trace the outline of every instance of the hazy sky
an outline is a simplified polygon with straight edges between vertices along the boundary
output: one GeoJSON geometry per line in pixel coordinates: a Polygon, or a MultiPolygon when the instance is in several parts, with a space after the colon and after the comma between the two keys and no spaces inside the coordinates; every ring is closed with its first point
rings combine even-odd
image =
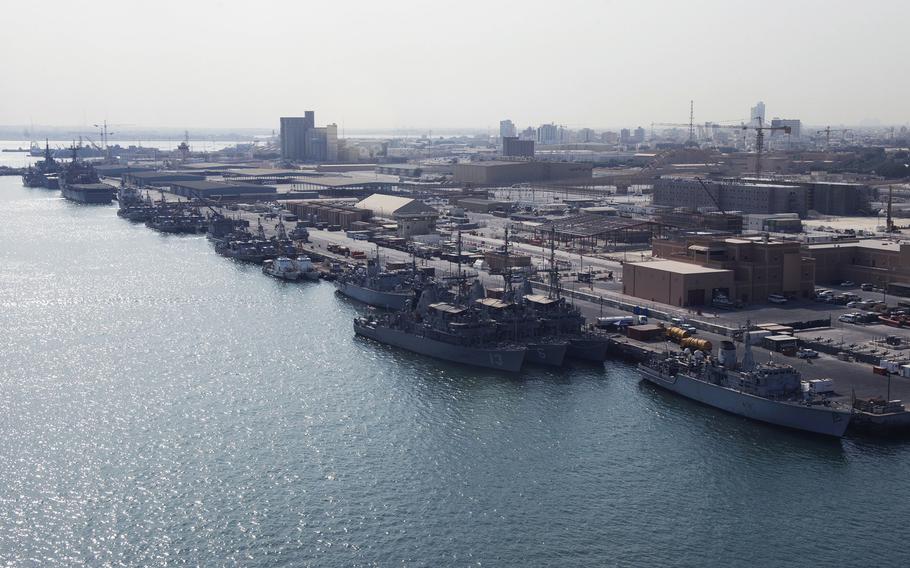
{"type": "Polygon", "coordinates": [[[78,125],[102,120],[139,126],[204,127],[277,127],[278,117],[315,109],[318,125],[333,121],[348,129],[382,128],[497,127],[499,119],[510,118],[520,125],[554,122],[574,127],[646,126],[652,122],[688,122],[689,100],[695,99],[696,121],[745,119],[756,100],[765,100],[768,117],[799,118],[810,124],[855,124],[871,120],[905,125],[910,119],[910,44],[907,40],[910,1],[696,1],[439,1],[224,1],[200,0],[105,1],[2,1],[0,11],[0,124],[78,125]]]}

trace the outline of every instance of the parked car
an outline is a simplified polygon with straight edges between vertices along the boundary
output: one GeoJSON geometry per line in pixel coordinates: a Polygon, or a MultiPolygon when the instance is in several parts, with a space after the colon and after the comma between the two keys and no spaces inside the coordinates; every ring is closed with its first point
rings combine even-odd
{"type": "Polygon", "coordinates": [[[846,323],[856,323],[856,315],[854,314],[842,314],[842,315],[838,317],[838,321],[846,323]]]}
{"type": "Polygon", "coordinates": [[[843,280],[840,284],[841,287],[852,287],[856,286],[855,282],[848,280],[844,281],[843,280]]]}
{"type": "Polygon", "coordinates": [[[788,302],[787,298],[781,295],[777,294],[772,294],[768,296],[768,301],[772,303],[779,304],[783,304],[788,302]]]}
{"type": "Polygon", "coordinates": [[[873,284],[869,283],[861,283],[860,287],[862,291],[873,291],[875,287],[874,286],[873,284]]]}
{"type": "Polygon", "coordinates": [[[800,348],[797,353],[797,357],[805,359],[815,358],[819,357],[819,353],[814,350],[806,348],[800,348]]]}

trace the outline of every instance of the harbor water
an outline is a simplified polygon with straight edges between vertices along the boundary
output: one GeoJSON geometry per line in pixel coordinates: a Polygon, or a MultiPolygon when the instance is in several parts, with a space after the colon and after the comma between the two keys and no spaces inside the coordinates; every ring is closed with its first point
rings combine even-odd
{"type": "Polygon", "coordinates": [[[693,403],[641,382],[632,366],[619,362],[557,370],[530,367],[518,377],[445,364],[354,337],[351,319],[363,309],[339,297],[327,283],[286,284],[216,255],[203,236],[167,236],[117,218],[114,206],[85,206],[64,201],[56,191],[23,188],[18,177],[0,177],[0,564],[12,566],[657,566],[740,566],[910,566],[906,522],[910,515],[910,442],[851,437],[829,440],[766,426],[693,403]]]}

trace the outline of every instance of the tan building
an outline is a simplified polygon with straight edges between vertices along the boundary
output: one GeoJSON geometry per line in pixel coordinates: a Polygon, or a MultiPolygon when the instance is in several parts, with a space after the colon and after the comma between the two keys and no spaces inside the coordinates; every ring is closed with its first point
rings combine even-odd
{"type": "Polygon", "coordinates": [[[729,297],[745,303],[764,303],[769,295],[778,294],[792,297],[809,298],[813,293],[815,281],[815,261],[804,252],[800,242],[773,240],[761,237],[753,238],[732,238],[694,235],[673,239],[655,239],[652,243],[653,253],[656,257],[692,263],[711,268],[731,270],[735,276],[735,292],[729,297]]]}
{"type": "Polygon", "coordinates": [[[670,260],[661,260],[649,262],[625,263],[623,270],[623,290],[624,294],[651,301],[682,307],[707,305],[715,295],[722,294],[728,296],[734,291],[734,274],[732,270],[712,268],[698,265],[693,263],[670,260]]]}
{"type": "Polygon", "coordinates": [[[815,260],[816,270],[816,281],[820,284],[837,283],[846,280],[851,280],[857,283],[871,283],[880,287],[887,287],[893,293],[910,296],[910,243],[885,240],[861,240],[807,245],[808,254],[815,260]]]}

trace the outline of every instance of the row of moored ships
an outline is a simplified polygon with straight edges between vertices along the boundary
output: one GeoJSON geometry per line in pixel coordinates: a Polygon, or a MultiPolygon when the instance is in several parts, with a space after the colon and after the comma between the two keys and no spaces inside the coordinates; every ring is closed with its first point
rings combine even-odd
{"type": "MultiPolygon", "coordinates": [[[[384,310],[354,320],[354,333],[378,342],[445,361],[517,373],[526,363],[560,367],[569,358],[598,362],[606,360],[610,337],[587,326],[578,308],[561,296],[558,271],[551,269],[548,294],[535,294],[526,279],[514,287],[506,274],[504,288],[488,292],[479,281],[459,273],[451,278],[436,277],[432,268],[418,268],[413,264],[384,269],[377,259],[344,271],[334,282],[340,294],[384,310]]],[[[698,402],[759,421],[824,435],[843,436],[852,416],[850,410],[807,392],[799,374],[792,366],[774,363],[754,364],[747,334],[744,360],[738,362],[732,343],[724,342],[717,357],[699,352],[662,356],[638,367],[643,379],[698,402]]],[[[253,233],[245,220],[226,218],[215,211],[203,215],[197,204],[155,202],[132,187],[115,188],[101,183],[92,165],[73,157],[69,163],[60,163],[48,154],[22,177],[28,187],[60,188],[65,198],[84,203],[110,203],[116,193],[120,206],[118,215],[166,233],[207,233],[219,254],[239,261],[261,263],[266,274],[285,280],[316,280],[320,274],[296,243],[308,241],[308,231],[301,223],[289,232],[280,222],[276,236],[267,238],[261,225],[253,233]]]]}
{"type": "Polygon", "coordinates": [[[49,146],[46,145],[44,159],[29,167],[23,175],[23,183],[29,187],[43,187],[49,189],[59,189],[64,197],[69,200],[81,203],[102,204],[110,204],[117,189],[112,186],[101,182],[100,178],[92,164],[78,158],[78,147],[73,146],[71,159],[67,162],[57,160],[52,156],[49,146]]]}

